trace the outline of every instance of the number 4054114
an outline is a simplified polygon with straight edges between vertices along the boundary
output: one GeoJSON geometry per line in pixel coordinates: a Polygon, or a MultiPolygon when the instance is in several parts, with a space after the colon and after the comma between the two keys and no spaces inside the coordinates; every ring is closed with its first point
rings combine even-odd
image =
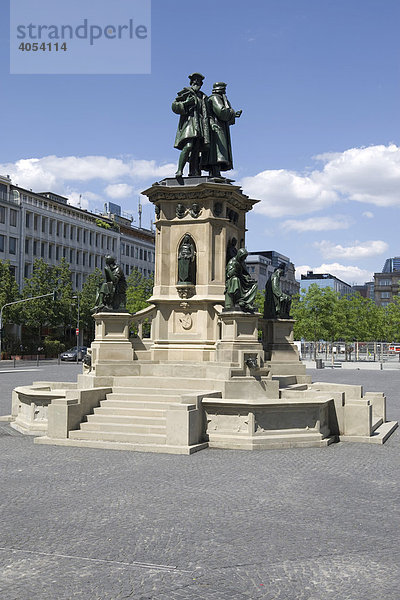
{"type": "Polygon", "coordinates": [[[24,51],[31,51],[35,52],[40,51],[67,51],[67,44],[65,43],[59,44],[58,42],[38,43],[22,42],[19,46],[19,50],[24,51]]]}

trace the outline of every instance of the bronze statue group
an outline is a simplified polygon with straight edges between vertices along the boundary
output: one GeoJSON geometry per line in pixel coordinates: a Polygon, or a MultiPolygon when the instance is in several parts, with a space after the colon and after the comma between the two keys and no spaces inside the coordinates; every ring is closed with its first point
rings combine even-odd
{"type": "Polygon", "coordinates": [[[226,95],[226,83],[220,82],[214,84],[212,94],[208,97],[201,89],[204,78],[203,74],[195,72],[189,75],[190,86],[183,88],[177,95],[172,105],[172,111],[180,116],[174,147],[181,150],[176,177],[181,179],[185,165],[189,162],[189,177],[200,176],[202,170],[208,171],[211,177],[221,177],[221,171],[227,171],[233,169],[232,151],[229,127],[235,123],[236,118],[240,117],[242,111],[235,111],[231,106],[226,95]]]}

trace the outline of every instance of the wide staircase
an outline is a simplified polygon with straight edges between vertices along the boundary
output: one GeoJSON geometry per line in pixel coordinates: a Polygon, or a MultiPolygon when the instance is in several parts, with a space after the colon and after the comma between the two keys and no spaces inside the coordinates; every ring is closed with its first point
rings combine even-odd
{"type": "Polygon", "coordinates": [[[74,440],[80,440],[90,446],[97,446],[96,442],[109,442],[111,448],[114,444],[135,445],[132,449],[157,450],[163,446],[165,452],[167,420],[166,416],[169,409],[184,402],[190,408],[195,409],[197,394],[215,394],[216,382],[196,377],[189,378],[140,376],[130,377],[118,377],[118,385],[112,388],[112,393],[107,394],[106,399],[100,402],[100,406],[95,408],[93,414],[87,415],[86,420],[80,424],[80,430],[69,431],[69,439],[74,440]]]}

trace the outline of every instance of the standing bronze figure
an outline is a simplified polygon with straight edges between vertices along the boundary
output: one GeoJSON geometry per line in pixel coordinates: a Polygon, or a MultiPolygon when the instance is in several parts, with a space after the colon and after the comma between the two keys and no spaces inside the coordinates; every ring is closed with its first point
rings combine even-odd
{"type": "Polygon", "coordinates": [[[195,245],[190,235],[186,233],[179,247],[178,254],[178,284],[184,283],[195,284],[196,282],[196,256],[195,245]]]}
{"type": "Polygon", "coordinates": [[[210,116],[210,144],[208,152],[202,153],[201,165],[203,170],[208,170],[211,176],[217,177],[221,177],[221,171],[231,170],[233,166],[232,150],[230,132],[230,126],[234,124],[236,119],[241,116],[243,110],[235,111],[231,106],[226,95],[226,83],[222,82],[218,82],[214,84],[212,92],[208,99],[210,116]]]}
{"type": "Polygon", "coordinates": [[[209,145],[210,141],[209,126],[208,105],[207,96],[200,90],[205,76],[199,73],[192,73],[189,77],[190,87],[186,87],[181,90],[172,104],[172,111],[180,116],[174,147],[181,150],[176,177],[182,177],[185,164],[189,161],[189,176],[197,176],[201,175],[200,162],[200,155],[209,145]]]}

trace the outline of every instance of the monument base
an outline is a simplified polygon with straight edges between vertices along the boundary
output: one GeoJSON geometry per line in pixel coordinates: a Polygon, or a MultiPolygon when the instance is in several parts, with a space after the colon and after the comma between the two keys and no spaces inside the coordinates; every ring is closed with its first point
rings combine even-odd
{"type": "Polygon", "coordinates": [[[306,375],[306,366],[301,362],[298,350],[294,342],[293,333],[294,319],[260,319],[259,324],[262,334],[265,366],[269,369],[271,376],[296,376],[297,383],[311,383],[311,377],[306,375]]]}
{"type": "Polygon", "coordinates": [[[95,322],[95,339],[92,344],[89,355],[92,364],[85,369],[90,370],[96,375],[129,375],[134,357],[134,352],[130,338],[129,326],[131,319],[130,313],[126,312],[101,312],[93,315],[95,322]]]}

